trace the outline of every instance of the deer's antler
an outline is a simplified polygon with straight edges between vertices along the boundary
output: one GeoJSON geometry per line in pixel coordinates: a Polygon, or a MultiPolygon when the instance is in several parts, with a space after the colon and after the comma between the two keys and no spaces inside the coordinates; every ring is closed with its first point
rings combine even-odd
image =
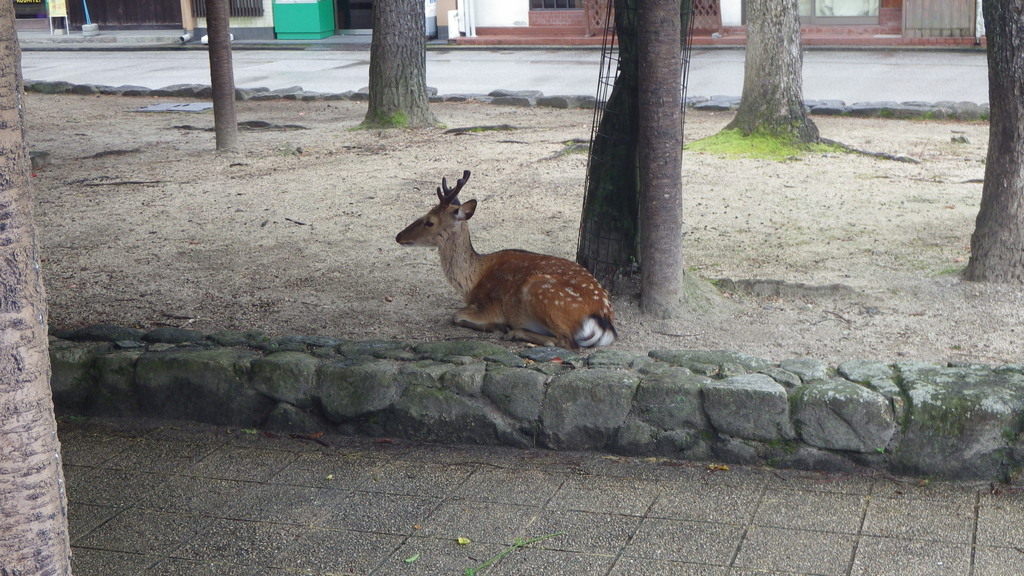
{"type": "Polygon", "coordinates": [[[449,188],[447,184],[446,178],[442,177],[442,186],[437,188],[437,194],[442,205],[449,205],[453,204],[458,205],[459,203],[456,199],[456,197],[470,177],[470,170],[465,170],[462,177],[458,179],[454,188],[449,188]]]}

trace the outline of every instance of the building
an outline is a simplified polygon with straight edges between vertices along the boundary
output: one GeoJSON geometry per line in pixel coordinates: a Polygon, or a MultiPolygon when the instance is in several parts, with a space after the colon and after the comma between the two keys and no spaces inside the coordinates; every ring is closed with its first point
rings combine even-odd
{"type": "MultiPolygon", "coordinates": [[[[802,23],[802,38],[805,45],[851,46],[970,45],[979,43],[984,30],[981,21],[981,0],[799,0],[799,7],[802,23]]],[[[459,44],[581,44],[600,43],[600,38],[588,37],[588,32],[599,36],[604,24],[608,0],[458,0],[458,13],[468,12],[469,18],[454,26],[450,25],[450,16],[444,23],[451,37],[459,44]]],[[[694,45],[742,45],[745,41],[746,19],[746,0],[693,0],[695,12],[694,45]]],[[[442,0],[438,0],[439,31],[441,26],[442,0]]]]}
{"type": "MultiPolygon", "coordinates": [[[[981,0],[799,0],[804,45],[839,46],[950,46],[981,44],[983,28],[980,12],[981,0]]],[[[423,0],[428,19],[424,34],[461,45],[600,45],[606,27],[608,0],[423,0]]],[[[374,0],[230,0],[232,33],[239,39],[322,38],[333,34],[366,34],[371,30],[374,0]]],[[[186,29],[202,33],[205,28],[205,0],[67,0],[68,20],[73,30],[86,22],[86,3],[91,21],[106,29],[186,29]]],[[[694,45],[741,45],[745,42],[746,0],[693,0],[695,9],[694,45]]],[[[30,24],[33,19],[46,28],[46,0],[13,0],[20,26],[30,24]]]]}

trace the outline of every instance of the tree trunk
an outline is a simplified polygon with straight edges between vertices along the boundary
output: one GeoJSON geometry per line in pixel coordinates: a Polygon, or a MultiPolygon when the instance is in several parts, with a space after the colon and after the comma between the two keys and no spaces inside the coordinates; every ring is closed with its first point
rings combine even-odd
{"type": "Polygon", "coordinates": [[[736,116],[725,129],[738,129],[745,137],[757,133],[791,139],[801,143],[813,143],[819,141],[818,129],[805,111],[802,89],[802,54],[800,44],[800,27],[798,11],[798,0],[747,0],[748,18],[744,81],[740,104],[736,116]]]}
{"type": "Polygon", "coordinates": [[[612,281],[620,271],[629,272],[632,264],[637,260],[639,185],[637,168],[638,156],[638,98],[636,0],[615,0],[614,9],[616,35],[618,39],[618,67],[614,85],[605,105],[591,148],[577,257],[578,262],[593,273],[600,282],[610,289],[614,288],[612,281]]]}
{"type": "Polygon", "coordinates": [[[988,43],[988,75],[989,79],[990,127],[987,157],[981,204],[971,242],[971,258],[964,274],[968,280],[996,282],[1024,282],[1024,174],[1024,103],[1021,97],[1024,92],[1024,20],[1021,15],[1024,4],[1021,0],[1005,0],[983,2],[983,12],[988,43]]]}
{"type": "Polygon", "coordinates": [[[0,495],[0,575],[66,575],[71,573],[66,497],[49,382],[50,376],[45,301],[33,215],[33,200],[29,192],[28,155],[25,144],[25,121],[20,49],[16,34],[13,2],[0,2],[0,145],[4,152],[0,158],[0,495]]]}
{"type": "Polygon", "coordinates": [[[374,30],[371,42],[369,77],[369,107],[363,123],[366,127],[425,127],[436,126],[438,122],[430,109],[426,83],[425,44],[425,8],[423,0],[392,0],[387,2],[377,2],[374,6],[374,30]]]}
{"type": "Polygon", "coordinates": [[[682,190],[681,173],[682,137],[680,76],[681,72],[679,0],[648,0],[637,14],[638,40],[639,152],[641,244],[641,310],[652,316],[662,318],[672,317],[680,313],[682,301],[682,190]]]}
{"type": "Polygon", "coordinates": [[[209,54],[216,140],[216,150],[234,150],[237,146],[237,118],[235,110],[235,97],[229,20],[230,16],[229,0],[205,0],[207,7],[208,48],[209,54]]]}

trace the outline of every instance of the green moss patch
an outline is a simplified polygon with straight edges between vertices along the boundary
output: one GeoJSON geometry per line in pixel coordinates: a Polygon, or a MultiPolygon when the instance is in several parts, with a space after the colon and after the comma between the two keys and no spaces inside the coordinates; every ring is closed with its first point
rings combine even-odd
{"type": "Polygon", "coordinates": [[[387,128],[404,128],[409,126],[409,117],[403,112],[399,111],[391,114],[378,114],[373,122],[365,121],[357,128],[362,129],[387,128]]]}
{"type": "Polygon", "coordinates": [[[740,130],[722,130],[714,135],[687,145],[685,150],[726,156],[750,158],[758,158],[781,161],[796,159],[809,153],[845,152],[844,148],[835,144],[823,143],[806,144],[788,137],[764,132],[757,132],[745,137],[740,130]]]}

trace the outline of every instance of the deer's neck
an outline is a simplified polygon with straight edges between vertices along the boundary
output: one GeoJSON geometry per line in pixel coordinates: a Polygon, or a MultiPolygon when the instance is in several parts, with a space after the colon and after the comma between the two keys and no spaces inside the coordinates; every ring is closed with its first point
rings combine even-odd
{"type": "Polygon", "coordinates": [[[472,245],[468,225],[463,223],[451,232],[451,237],[439,245],[439,252],[443,273],[448,280],[464,297],[468,295],[479,279],[481,266],[481,255],[476,252],[472,245]]]}

